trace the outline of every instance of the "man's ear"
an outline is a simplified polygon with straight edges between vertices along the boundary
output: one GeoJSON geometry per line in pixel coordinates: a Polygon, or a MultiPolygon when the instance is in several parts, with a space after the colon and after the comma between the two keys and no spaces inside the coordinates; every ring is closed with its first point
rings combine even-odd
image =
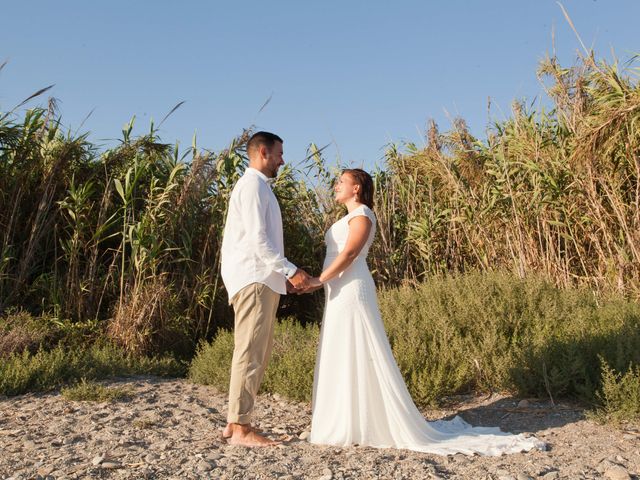
{"type": "Polygon", "coordinates": [[[265,145],[261,145],[260,144],[259,149],[260,159],[268,157],[267,156],[268,150],[266,146],[265,145]]]}

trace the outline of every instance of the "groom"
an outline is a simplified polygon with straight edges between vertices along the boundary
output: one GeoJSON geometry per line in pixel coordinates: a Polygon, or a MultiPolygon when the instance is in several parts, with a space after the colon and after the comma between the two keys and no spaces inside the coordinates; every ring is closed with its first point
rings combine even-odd
{"type": "Polygon", "coordinates": [[[229,444],[249,446],[269,446],[277,443],[257,433],[251,426],[251,416],[258,391],[271,354],[275,318],[280,296],[290,290],[300,290],[308,287],[309,275],[287,260],[284,255],[282,220],[278,202],[270,186],[283,163],[283,140],[277,135],[267,132],[257,132],[249,140],[246,147],[249,160],[249,165],[244,174],[237,182],[231,194],[221,249],[221,269],[222,277],[235,313],[234,350],[231,368],[227,422],[223,435],[229,444]]]}

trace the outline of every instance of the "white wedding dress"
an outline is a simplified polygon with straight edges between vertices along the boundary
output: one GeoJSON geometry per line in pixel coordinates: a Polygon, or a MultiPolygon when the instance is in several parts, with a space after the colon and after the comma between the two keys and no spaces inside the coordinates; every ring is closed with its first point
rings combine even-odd
{"type": "Polygon", "coordinates": [[[345,246],[349,229],[348,223],[353,217],[363,215],[370,219],[372,226],[367,242],[359,255],[347,269],[325,285],[326,300],[314,378],[312,426],[309,439],[310,443],[345,446],[355,444],[375,447],[404,449],[445,455],[454,453],[496,455],[545,447],[537,438],[505,433],[498,428],[473,427],[458,416],[449,421],[427,422],[413,403],[391,351],[377,304],[376,289],[366,262],[366,257],[376,232],[376,221],[373,212],[367,206],[360,206],[331,226],[325,237],[327,251],[324,268],[328,266],[345,246]]]}

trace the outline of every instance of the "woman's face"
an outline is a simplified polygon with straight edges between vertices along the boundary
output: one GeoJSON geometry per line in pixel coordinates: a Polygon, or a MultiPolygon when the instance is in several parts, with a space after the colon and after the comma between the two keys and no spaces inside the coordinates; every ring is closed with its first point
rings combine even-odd
{"type": "Polygon", "coordinates": [[[352,199],[355,199],[356,195],[359,190],[360,186],[354,182],[353,178],[347,173],[343,173],[339,178],[334,188],[335,194],[335,198],[338,203],[344,203],[352,199]]]}

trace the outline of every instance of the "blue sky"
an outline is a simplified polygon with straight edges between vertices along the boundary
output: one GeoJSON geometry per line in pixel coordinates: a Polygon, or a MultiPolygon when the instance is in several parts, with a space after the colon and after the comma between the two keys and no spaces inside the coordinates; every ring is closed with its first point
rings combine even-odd
{"type": "MultiPolygon", "coordinates": [[[[369,168],[380,163],[386,143],[408,141],[421,144],[427,119],[433,118],[445,132],[454,116],[464,117],[475,135],[482,137],[490,121],[508,116],[512,99],[538,99],[544,92],[535,75],[538,62],[552,50],[552,31],[557,55],[563,65],[572,65],[580,45],[555,0],[326,1],[147,1],[37,1],[4,3],[0,20],[0,62],[9,61],[0,74],[0,112],[9,110],[39,88],[55,83],[51,94],[59,100],[63,124],[75,131],[90,111],[95,110],[80,131],[91,131],[90,139],[101,145],[110,145],[133,114],[138,118],[134,132],[147,132],[152,117],[157,122],[179,101],[187,102],[164,123],[160,131],[163,141],[189,146],[196,131],[200,147],[219,150],[246,127],[253,126],[280,134],[285,140],[285,160],[294,164],[304,157],[308,143],[332,144],[326,151],[327,160],[369,168]],[[488,97],[493,108],[487,112],[488,97]],[[269,104],[258,112],[269,97],[269,104]]],[[[640,0],[566,0],[562,1],[585,43],[601,58],[611,58],[611,49],[622,61],[640,51],[640,0]]]]}

